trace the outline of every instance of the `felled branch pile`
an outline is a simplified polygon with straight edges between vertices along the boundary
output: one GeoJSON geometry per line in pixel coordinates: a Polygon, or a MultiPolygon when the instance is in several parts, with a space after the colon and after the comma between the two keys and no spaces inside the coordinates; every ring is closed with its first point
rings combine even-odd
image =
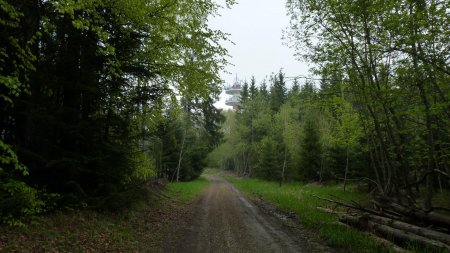
{"type": "Polygon", "coordinates": [[[403,245],[407,243],[412,243],[426,247],[434,247],[450,251],[450,213],[431,211],[426,211],[413,207],[408,207],[404,206],[384,197],[372,200],[373,208],[364,207],[355,202],[349,203],[343,201],[314,196],[338,206],[345,207],[348,212],[334,212],[335,209],[318,208],[319,210],[331,212],[339,216],[339,221],[343,223],[375,234],[390,240],[397,244],[403,245]]]}

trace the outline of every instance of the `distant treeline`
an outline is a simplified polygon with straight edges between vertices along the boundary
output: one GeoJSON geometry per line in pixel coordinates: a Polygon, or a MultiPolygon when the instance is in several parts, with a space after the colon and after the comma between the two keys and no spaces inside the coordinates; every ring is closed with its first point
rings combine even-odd
{"type": "Polygon", "coordinates": [[[295,79],[291,88],[287,90],[284,72],[280,72],[270,77],[268,88],[265,80],[257,87],[256,80],[252,77],[250,84],[244,82],[241,97],[241,105],[238,111],[229,111],[223,112],[227,119],[223,126],[223,130],[226,141],[222,144],[209,155],[210,165],[233,170],[243,175],[252,176],[268,180],[277,180],[281,183],[294,180],[311,181],[317,181],[342,180],[346,177],[357,178],[365,177],[373,174],[369,166],[370,160],[364,137],[364,130],[359,117],[349,101],[343,98],[344,94],[339,83],[330,84],[324,81],[317,85],[308,80],[301,84],[295,79]]]}

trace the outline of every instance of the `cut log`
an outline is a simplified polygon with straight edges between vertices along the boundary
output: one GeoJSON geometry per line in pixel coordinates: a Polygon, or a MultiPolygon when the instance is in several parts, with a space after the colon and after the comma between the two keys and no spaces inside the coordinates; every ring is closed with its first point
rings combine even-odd
{"type": "Polygon", "coordinates": [[[418,209],[411,208],[405,207],[385,199],[380,201],[374,201],[377,205],[383,208],[392,210],[395,212],[417,220],[426,222],[429,224],[442,227],[450,230],[450,216],[438,213],[432,212],[428,213],[418,209]]]}
{"type": "Polygon", "coordinates": [[[394,220],[387,218],[375,215],[367,215],[368,219],[372,221],[380,224],[385,225],[398,229],[416,234],[424,237],[445,243],[449,245],[450,245],[450,235],[429,229],[403,222],[394,220]]]}
{"type": "Polygon", "coordinates": [[[354,227],[356,227],[363,230],[368,230],[370,229],[367,222],[369,220],[363,218],[362,216],[350,215],[343,215],[339,217],[339,219],[342,223],[350,225],[354,227]]]}
{"type": "Polygon", "coordinates": [[[445,249],[450,251],[450,246],[444,243],[434,240],[426,238],[422,236],[411,233],[406,232],[386,225],[383,225],[368,221],[369,226],[377,233],[387,237],[392,237],[401,242],[408,242],[406,241],[413,242],[419,244],[423,246],[431,246],[436,247],[441,249],[445,249]]]}
{"type": "Polygon", "coordinates": [[[319,199],[341,206],[356,210],[357,210],[365,212],[372,214],[378,214],[380,213],[375,210],[365,208],[359,205],[356,204],[358,203],[347,203],[340,201],[335,200],[326,198],[319,196],[313,194],[312,196],[319,199]]]}
{"type": "Polygon", "coordinates": [[[367,216],[344,215],[340,217],[340,221],[357,227],[361,229],[368,230],[375,232],[375,233],[387,238],[392,238],[396,241],[401,243],[410,242],[416,243],[423,246],[431,246],[443,249],[450,250],[450,245],[442,242],[431,239],[426,238],[422,236],[385,225],[380,224],[369,220],[367,216]]]}
{"type": "MultiPolygon", "coordinates": [[[[370,214],[388,217],[389,218],[400,220],[406,220],[407,218],[408,217],[404,217],[400,214],[389,210],[385,210],[381,211],[369,208],[366,208],[362,206],[355,202],[351,203],[347,203],[345,202],[327,198],[315,195],[312,195],[313,197],[332,203],[336,204],[337,206],[341,206],[358,211],[370,214]]],[[[375,202],[377,201],[372,201],[375,202]]]]}
{"type": "MultiPolygon", "coordinates": [[[[325,198],[313,195],[314,197],[345,207],[361,212],[365,215],[360,216],[349,214],[340,215],[340,221],[347,224],[357,227],[364,230],[369,230],[388,238],[390,237],[400,242],[414,242],[420,245],[437,247],[443,249],[450,250],[450,235],[444,232],[436,231],[431,229],[418,226],[410,223],[428,224],[438,228],[450,229],[450,216],[438,213],[428,212],[412,207],[406,207],[391,201],[385,198],[380,198],[381,201],[375,200],[371,201],[382,210],[376,210],[364,207],[356,203],[346,203],[342,201],[325,198]]],[[[334,211],[328,209],[320,208],[322,210],[327,212],[334,211]]]]}
{"type": "Polygon", "coordinates": [[[377,241],[381,244],[383,244],[387,245],[392,248],[393,251],[397,253],[411,253],[411,251],[404,249],[390,241],[381,237],[377,236],[376,235],[371,233],[367,233],[373,240],[377,241]]]}
{"type": "MultiPolygon", "coordinates": [[[[392,248],[394,252],[399,253],[409,253],[411,252],[398,246],[392,242],[383,238],[380,237],[374,234],[369,232],[364,232],[374,240],[377,241],[381,244],[383,244],[387,245],[392,248]]],[[[348,228],[353,227],[355,227],[350,224],[345,223],[341,222],[337,222],[337,225],[339,225],[347,227],[348,228]]]]}
{"type": "Polygon", "coordinates": [[[317,206],[316,209],[320,210],[327,213],[340,215],[347,214],[346,212],[340,212],[333,209],[331,209],[323,207],[317,206]]]}

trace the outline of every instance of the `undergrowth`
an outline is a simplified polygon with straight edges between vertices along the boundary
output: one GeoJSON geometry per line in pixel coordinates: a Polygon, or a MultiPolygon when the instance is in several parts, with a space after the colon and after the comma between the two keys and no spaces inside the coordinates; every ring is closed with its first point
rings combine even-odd
{"type": "Polygon", "coordinates": [[[131,208],[124,208],[114,212],[102,212],[91,210],[75,210],[68,212],[56,212],[35,217],[33,221],[21,227],[14,226],[0,225],[0,252],[156,252],[161,243],[161,229],[166,226],[171,214],[178,209],[182,209],[185,203],[192,201],[209,183],[206,179],[200,178],[191,182],[169,183],[163,193],[166,197],[149,196],[131,208]]]}

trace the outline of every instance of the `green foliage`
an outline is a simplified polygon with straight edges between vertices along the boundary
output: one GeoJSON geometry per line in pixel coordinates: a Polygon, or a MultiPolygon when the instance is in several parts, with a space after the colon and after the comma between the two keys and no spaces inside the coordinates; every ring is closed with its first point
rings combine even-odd
{"type": "Polygon", "coordinates": [[[20,163],[16,154],[12,149],[11,146],[6,144],[0,139],[0,176],[4,173],[8,173],[9,171],[10,170],[18,172],[25,176],[29,174],[28,170],[24,165],[20,163]]]}
{"type": "Polygon", "coordinates": [[[158,176],[166,178],[172,181],[177,181],[178,174],[178,180],[187,181],[195,179],[199,177],[206,165],[208,153],[220,143],[222,137],[218,126],[223,120],[219,110],[212,108],[212,103],[202,109],[203,115],[209,115],[205,118],[198,118],[193,114],[176,107],[171,108],[158,125],[155,133],[158,138],[159,145],[155,148],[157,153],[153,156],[157,165],[158,176]],[[199,120],[206,120],[200,124],[199,120]]]}
{"type": "MultiPolygon", "coordinates": [[[[13,4],[8,3],[7,1],[1,0],[0,3],[0,105],[0,118],[5,123],[7,114],[6,110],[13,108],[14,102],[22,93],[29,91],[27,83],[30,72],[35,69],[32,63],[36,58],[31,52],[30,45],[34,40],[35,36],[17,37],[14,35],[21,34],[20,27],[21,20],[24,16],[23,12],[13,4]]],[[[27,176],[29,172],[28,168],[20,161],[17,155],[17,150],[6,141],[7,131],[0,126],[0,129],[0,223],[5,223],[11,225],[23,225],[23,221],[29,217],[42,211],[44,204],[37,196],[37,191],[22,181],[23,176],[27,176]]]]}
{"type": "Polygon", "coordinates": [[[38,198],[36,190],[25,183],[15,178],[28,175],[28,170],[24,165],[20,163],[16,154],[9,145],[7,145],[0,140],[0,223],[5,223],[11,225],[23,225],[24,220],[42,211],[44,207],[44,202],[38,198]]]}
{"type": "Polygon", "coordinates": [[[281,176],[281,170],[282,162],[279,158],[279,152],[280,150],[278,146],[276,141],[269,137],[265,137],[258,143],[257,150],[257,155],[258,159],[256,165],[256,170],[255,175],[260,178],[268,180],[279,180],[281,176]]]}
{"type": "Polygon", "coordinates": [[[28,87],[26,83],[28,76],[34,69],[32,62],[35,60],[35,56],[31,53],[30,45],[36,37],[17,38],[13,36],[20,32],[20,22],[24,15],[24,13],[20,11],[20,9],[4,0],[0,0],[0,27],[3,35],[0,38],[0,45],[2,45],[0,52],[0,105],[9,106],[13,105],[13,99],[18,97],[23,92],[28,92],[28,87]]]}
{"type": "MultiPolygon", "coordinates": [[[[203,168],[205,155],[221,141],[221,135],[218,124],[223,120],[219,111],[213,107],[214,100],[220,92],[219,72],[227,62],[227,51],[218,42],[228,39],[225,34],[208,27],[208,17],[217,14],[221,6],[212,1],[149,1],[145,0],[119,1],[104,0],[81,1],[68,0],[54,1],[20,1],[0,0],[0,158],[1,200],[12,201],[22,195],[23,199],[12,212],[13,218],[39,211],[40,203],[29,184],[39,191],[59,195],[48,205],[61,209],[86,206],[97,207],[113,202],[118,206],[128,204],[139,187],[155,177],[170,177],[177,166],[169,163],[180,160],[181,180],[190,180],[199,176],[203,168]],[[181,96],[189,119],[183,121],[177,96],[181,96]],[[31,210],[23,213],[21,208],[31,210]]],[[[0,216],[9,217],[6,208],[0,216]]],[[[226,1],[228,7],[234,1],[226,1]]]]}
{"type": "MultiPolygon", "coordinates": [[[[332,128],[337,142],[326,146],[327,159],[331,157],[334,149],[338,153],[344,147],[350,169],[372,179],[380,194],[400,196],[410,199],[416,198],[413,188],[419,189],[417,178],[425,177],[426,191],[427,197],[423,204],[425,209],[429,208],[437,188],[436,180],[441,177],[432,171],[439,170],[449,172],[448,156],[443,154],[449,152],[448,115],[449,108],[448,89],[448,81],[450,77],[448,66],[449,51],[448,16],[448,3],[436,1],[338,1],[333,0],[319,1],[312,0],[298,1],[287,0],[288,13],[291,18],[290,41],[300,55],[315,66],[313,73],[322,77],[320,95],[324,109],[332,116],[332,128]],[[368,161],[370,165],[360,169],[350,168],[360,160],[368,161]]],[[[441,187],[450,187],[450,181],[441,179],[441,187]]]]}
{"type": "Polygon", "coordinates": [[[277,75],[273,76],[272,77],[272,85],[270,89],[270,98],[271,108],[274,112],[278,111],[282,104],[285,103],[286,97],[286,87],[284,79],[284,75],[282,71],[280,69],[280,71],[277,75]]]}
{"type": "Polygon", "coordinates": [[[362,176],[367,171],[365,163],[369,158],[366,150],[362,149],[362,128],[358,114],[353,112],[353,105],[346,100],[335,95],[328,96],[324,95],[330,87],[324,85],[323,89],[319,89],[312,83],[307,81],[300,86],[298,81],[294,80],[293,88],[287,91],[284,79],[284,73],[280,73],[272,77],[272,84],[270,92],[265,91],[265,81],[261,83],[260,91],[252,98],[251,94],[243,101],[241,110],[234,112],[228,112],[228,116],[223,128],[226,142],[213,151],[208,160],[210,165],[232,170],[242,174],[281,182],[295,180],[318,181],[343,178],[346,170],[352,176],[362,176]],[[349,162],[347,167],[346,156],[349,162]]]}
{"type": "Polygon", "coordinates": [[[209,153],[206,160],[208,167],[216,168],[220,168],[226,170],[232,170],[238,167],[234,158],[238,152],[236,148],[239,144],[236,128],[236,113],[230,110],[222,112],[225,119],[221,126],[221,132],[224,136],[225,140],[209,153]]]}
{"type": "Polygon", "coordinates": [[[43,211],[44,206],[44,202],[38,198],[36,190],[27,185],[23,182],[15,180],[9,179],[5,180],[3,178],[0,184],[0,215],[1,219],[0,222],[5,224],[17,226],[19,225],[23,225],[23,221],[28,218],[43,211]]]}
{"type": "Polygon", "coordinates": [[[300,173],[305,180],[318,180],[321,163],[321,151],[320,138],[318,130],[316,123],[317,119],[311,111],[309,114],[305,116],[305,120],[302,131],[302,137],[300,143],[300,161],[299,165],[300,173]]]}
{"type": "Polygon", "coordinates": [[[244,82],[241,93],[240,94],[240,103],[242,104],[249,99],[250,95],[249,88],[249,86],[247,82],[244,82]]]}
{"type": "Polygon", "coordinates": [[[351,146],[356,144],[363,135],[363,131],[358,114],[352,112],[351,104],[343,99],[335,98],[337,108],[335,112],[336,114],[336,118],[338,122],[339,126],[337,130],[337,137],[335,141],[340,145],[346,147],[351,146]]]}
{"type": "Polygon", "coordinates": [[[251,99],[257,98],[256,97],[258,94],[258,88],[256,86],[256,80],[254,76],[252,76],[249,89],[249,95],[251,99]]]}

